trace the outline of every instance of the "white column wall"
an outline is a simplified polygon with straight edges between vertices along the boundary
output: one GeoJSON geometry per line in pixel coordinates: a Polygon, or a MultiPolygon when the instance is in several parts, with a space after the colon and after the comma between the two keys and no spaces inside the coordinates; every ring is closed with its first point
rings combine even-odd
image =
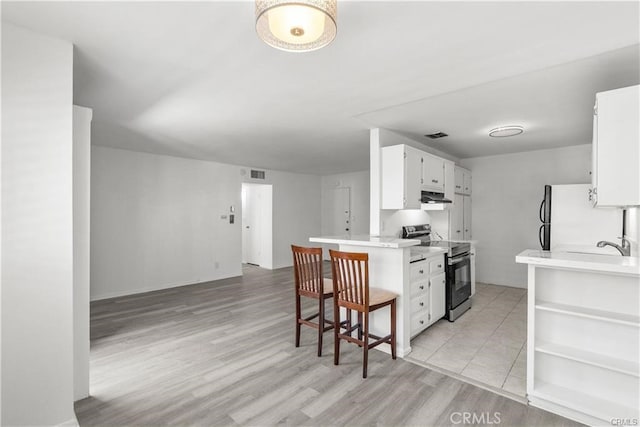
{"type": "Polygon", "coordinates": [[[3,21],[2,28],[2,311],[2,425],[54,425],[74,422],[73,399],[73,303],[72,90],[73,47],[70,43],[34,33],[3,21]]]}
{"type": "Polygon", "coordinates": [[[73,105],[73,275],[74,359],[74,402],[89,396],[89,388],[90,312],[89,307],[90,291],[90,180],[91,146],[90,138],[92,114],[92,109],[73,105]]]}

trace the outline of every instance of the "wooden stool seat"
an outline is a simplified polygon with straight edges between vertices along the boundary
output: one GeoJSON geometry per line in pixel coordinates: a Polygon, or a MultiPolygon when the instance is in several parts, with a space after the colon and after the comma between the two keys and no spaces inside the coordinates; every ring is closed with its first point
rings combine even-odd
{"type": "Polygon", "coordinates": [[[398,297],[398,294],[384,289],[371,287],[369,289],[369,302],[370,308],[383,304],[387,304],[394,300],[398,297]]]}

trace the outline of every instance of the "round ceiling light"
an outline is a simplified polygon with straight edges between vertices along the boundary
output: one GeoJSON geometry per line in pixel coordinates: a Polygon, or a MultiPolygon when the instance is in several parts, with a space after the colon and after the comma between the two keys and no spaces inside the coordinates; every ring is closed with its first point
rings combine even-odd
{"type": "Polygon", "coordinates": [[[524,128],[521,126],[513,125],[508,126],[503,126],[494,128],[489,131],[489,136],[494,137],[508,137],[518,135],[524,133],[524,128]]]}
{"type": "Polygon", "coordinates": [[[284,51],[303,52],[317,50],[329,44],[335,37],[337,33],[337,0],[299,0],[295,1],[279,0],[256,0],[256,30],[258,35],[264,42],[273,47],[284,51]]]}

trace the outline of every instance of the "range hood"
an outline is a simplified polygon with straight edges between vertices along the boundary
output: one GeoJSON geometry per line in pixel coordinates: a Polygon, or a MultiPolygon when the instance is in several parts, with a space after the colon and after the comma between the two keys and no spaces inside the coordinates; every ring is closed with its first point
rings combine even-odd
{"type": "Polygon", "coordinates": [[[439,204],[452,203],[451,200],[445,198],[444,193],[435,192],[427,191],[421,191],[421,200],[422,204],[439,204]]]}

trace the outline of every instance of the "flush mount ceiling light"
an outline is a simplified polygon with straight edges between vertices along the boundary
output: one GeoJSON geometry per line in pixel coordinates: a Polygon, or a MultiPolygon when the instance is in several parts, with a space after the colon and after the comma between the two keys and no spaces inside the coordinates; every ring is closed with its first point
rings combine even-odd
{"type": "Polygon", "coordinates": [[[335,37],[337,32],[337,0],[299,0],[295,1],[279,0],[256,0],[256,30],[258,35],[264,42],[273,47],[284,51],[301,52],[316,50],[328,45],[335,37]]]}
{"type": "Polygon", "coordinates": [[[494,137],[506,137],[518,135],[524,133],[524,127],[515,125],[511,125],[509,126],[503,126],[494,128],[489,131],[489,136],[494,137]]]}

